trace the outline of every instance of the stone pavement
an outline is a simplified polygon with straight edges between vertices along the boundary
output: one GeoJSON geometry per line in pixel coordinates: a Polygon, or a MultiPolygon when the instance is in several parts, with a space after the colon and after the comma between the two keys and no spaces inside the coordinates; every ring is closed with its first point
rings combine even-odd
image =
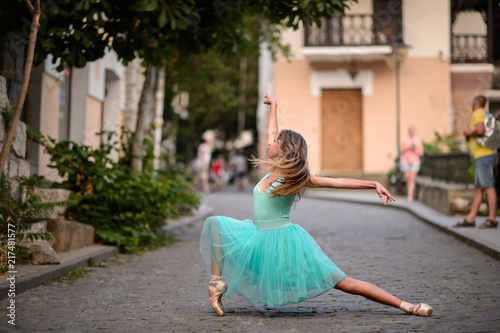
{"type": "MultiPolygon", "coordinates": [[[[199,252],[198,243],[202,221],[175,230],[179,243],[139,256],[120,255],[104,268],[99,268],[72,283],[62,282],[36,288],[16,296],[16,327],[8,325],[6,315],[1,316],[0,331],[37,332],[94,332],[98,331],[121,332],[409,332],[500,332],[500,292],[498,286],[500,263],[489,256],[424,223],[411,214],[388,207],[303,198],[292,213],[292,221],[301,225],[312,235],[330,258],[351,277],[371,282],[407,301],[423,301],[432,305],[435,311],[429,319],[407,315],[396,309],[374,303],[359,297],[332,290],[316,298],[298,304],[269,309],[247,303],[239,297],[223,300],[227,311],[225,317],[218,317],[210,307],[207,295],[207,278],[199,252]]],[[[215,213],[243,219],[253,216],[251,193],[222,192],[208,197],[215,213]]],[[[0,301],[0,307],[6,311],[8,300],[0,301]]]]}
{"type": "MultiPolygon", "coordinates": [[[[391,208],[396,208],[407,211],[422,220],[446,233],[448,233],[500,261],[500,228],[480,229],[477,226],[485,221],[487,217],[477,216],[476,221],[476,228],[453,228],[452,226],[459,221],[463,220],[464,216],[452,216],[446,215],[420,202],[408,202],[406,198],[401,196],[396,196],[396,201],[391,204],[391,208]]],[[[377,195],[373,195],[373,191],[347,190],[308,190],[307,196],[314,198],[347,202],[380,205],[380,200],[377,195]]]]}

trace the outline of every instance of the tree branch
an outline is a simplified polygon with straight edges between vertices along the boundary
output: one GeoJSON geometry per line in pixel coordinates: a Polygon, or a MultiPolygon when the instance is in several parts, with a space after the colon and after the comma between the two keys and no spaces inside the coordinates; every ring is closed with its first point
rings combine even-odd
{"type": "Polygon", "coordinates": [[[30,139],[41,145],[53,153],[65,159],[76,168],[77,168],[80,173],[85,175],[85,170],[80,166],[70,159],[69,157],[62,153],[58,151],[54,148],[50,146],[44,142],[41,141],[32,136],[30,136],[30,139]]]}
{"type": "Polygon", "coordinates": [[[288,7],[293,8],[297,7],[301,7],[300,3],[292,4],[289,3],[285,1],[281,0],[278,1],[278,2],[288,7]]]}
{"type": "MultiPolygon", "coordinates": [[[[33,5],[32,5],[30,0],[25,0],[25,2],[32,15],[36,14],[35,13],[35,9],[33,5]]],[[[39,7],[39,0],[37,0],[38,4],[38,9],[39,7]]]]}

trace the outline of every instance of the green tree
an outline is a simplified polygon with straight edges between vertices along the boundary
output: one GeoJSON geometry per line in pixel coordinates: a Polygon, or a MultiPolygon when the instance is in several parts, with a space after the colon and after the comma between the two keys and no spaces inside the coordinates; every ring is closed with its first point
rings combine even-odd
{"type": "MultiPolygon", "coordinates": [[[[179,58],[175,65],[175,81],[178,90],[189,92],[189,117],[185,119],[180,119],[177,127],[178,143],[177,152],[188,161],[194,157],[196,145],[204,131],[208,129],[213,129],[219,132],[222,139],[229,140],[235,139],[241,130],[239,126],[239,111],[242,111],[244,118],[244,129],[256,129],[256,110],[258,95],[258,68],[259,46],[262,21],[257,17],[245,18],[249,26],[247,38],[248,50],[243,51],[223,52],[215,47],[199,54],[192,54],[179,58]],[[243,81],[246,85],[245,89],[241,89],[240,85],[243,81]],[[242,68],[242,63],[247,68],[242,68]]],[[[172,115],[166,115],[172,119],[172,115]]]]}
{"type": "MultiPolygon", "coordinates": [[[[309,20],[320,24],[320,17],[330,17],[335,14],[343,13],[349,3],[357,0],[282,0],[278,1],[260,0],[249,1],[235,0],[138,0],[50,0],[42,4],[42,13],[35,57],[35,64],[42,62],[49,54],[54,56],[54,61],[60,60],[60,69],[67,66],[84,67],[87,62],[96,60],[104,56],[106,50],[113,49],[125,64],[138,57],[144,60],[146,78],[139,104],[138,120],[134,136],[134,152],[144,133],[143,121],[152,87],[155,69],[165,66],[175,58],[210,49],[215,47],[226,52],[236,49],[244,53],[249,47],[247,28],[244,18],[260,15],[275,33],[281,27],[289,27],[298,28],[300,23],[309,20]]],[[[21,0],[2,1],[10,5],[2,13],[3,26],[8,33],[18,26],[20,17],[10,17],[9,12],[18,13],[21,0]]]]}

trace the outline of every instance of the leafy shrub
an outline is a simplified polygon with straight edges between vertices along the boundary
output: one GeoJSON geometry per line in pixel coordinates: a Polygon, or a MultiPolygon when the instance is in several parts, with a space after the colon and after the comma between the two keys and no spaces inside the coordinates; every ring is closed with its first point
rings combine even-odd
{"type": "Polygon", "coordinates": [[[57,142],[53,139],[43,137],[39,132],[32,135],[36,140],[45,146],[46,150],[51,156],[51,167],[56,169],[64,181],[52,185],[72,190],[81,197],[79,204],[68,210],[68,218],[94,226],[96,230],[96,240],[117,246],[126,251],[135,251],[161,243],[162,234],[161,229],[165,224],[167,218],[176,218],[183,213],[199,206],[199,199],[193,187],[184,175],[178,172],[166,172],[154,174],[152,170],[153,146],[147,135],[143,143],[143,172],[129,169],[130,155],[131,133],[123,128],[119,142],[112,139],[116,136],[114,132],[106,132],[108,144],[101,145],[99,149],[69,141],[57,142]],[[113,151],[117,151],[117,146],[121,147],[121,156],[118,162],[111,160],[108,155],[113,151]]]}
{"type": "Polygon", "coordinates": [[[439,154],[453,152],[460,152],[466,150],[464,146],[463,140],[459,140],[456,134],[452,133],[453,134],[441,134],[437,131],[433,131],[435,136],[433,141],[429,142],[423,142],[423,147],[425,152],[433,154],[439,154]]]}
{"type": "Polygon", "coordinates": [[[81,204],[72,211],[73,217],[78,221],[92,225],[96,228],[96,234],[98,238],[120,246],[129,251],[155,242],[160,230],[165,224],[166,218],[175,218],[179,216],[184,206],[196,207],[198,203],[198,198],[190,188],[187,183],[175,176],[159,180],[147,173],[136,171],[129,172],[116,169],[116,178],[106,186],[92,194],[87,195],[82,198],[81,204]]]}
{"type": "Polygon", "coordinates": [[[12,239],[20,241],[26,239],[30,241],[40,240],[49,240],[52,236],[48,233],[35,233],[29,232],[32,223],[37,222],[45,218],[52,212],[55,207],[61,207],[75,205],[76,201],[72,200],[54,203],[46,203],[42,202],[39,196],[34,193],[34,189],[41,186],[42,179],[44,178],[36,175],[23,181],[20,185],[21,190],[25,193],[26,200],[19,202],[13,198],[10,190],[10,186],[6,179],[3,173],[0,178],[0,272],[6,272],[8,269],[8,251],[14,254],[17,261],[25,259],[28,253],[28,248],[18,245],[18,241],[14,241],[15,246],[12,239]]]}

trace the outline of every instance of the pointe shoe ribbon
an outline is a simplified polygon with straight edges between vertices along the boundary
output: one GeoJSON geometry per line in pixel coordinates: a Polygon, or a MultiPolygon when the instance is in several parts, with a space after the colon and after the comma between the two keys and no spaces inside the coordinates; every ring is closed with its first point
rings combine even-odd
{"type": "Polygon", "coordinates": [[[227,290],[227,286],[224,282],[220,281],[214,281],[209,284],[209,297],[211,305],[211,306],[219,316],[223,316],[225,312],[221,300],[223,293],[227,290]]]}
{"type": "Polygon", "coordinates": [[[403,301],[400,306],[400,309],[405,312],[409,314],[427,317],[431,315],[433,311],[432,307],[429,305],[424,303],[414,304],[408,303],[403,301]]]}

